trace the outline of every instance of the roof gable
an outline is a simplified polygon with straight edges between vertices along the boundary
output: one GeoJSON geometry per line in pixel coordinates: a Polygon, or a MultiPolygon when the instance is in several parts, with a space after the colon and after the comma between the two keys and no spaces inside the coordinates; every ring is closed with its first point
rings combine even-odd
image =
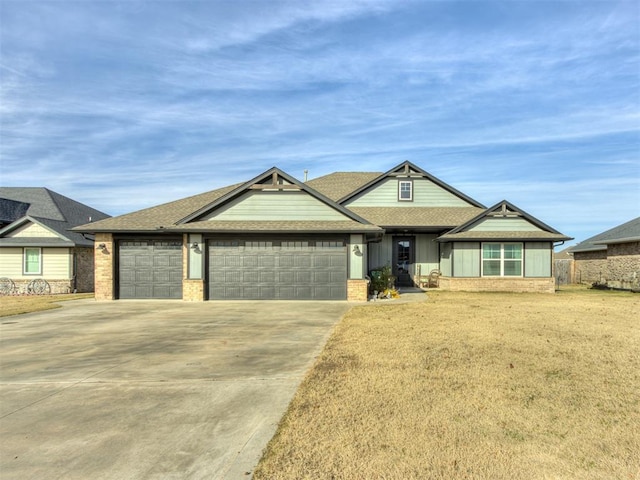
{"type": "MultiPolygon", "coordinates": [[[[36,237],[43,238],[61,238],[60,234],[51,229],[39,222],[35,219],[30,217],[25,217],[13,223],[5,229],[0,231],[0,235],[7,238],[32,238],[36,237]]],[[[69,240],[67,238],[63,237],[65,240],[69,240]]]]}
{"type": "Polygon", "coordinates": [[[369,224],[369,222],[326,197],[309,186],[299,181],[276,167],[270,169],[178,221],[175,225],[181,225],[208,220],[268,221],[283,220],[281,221],[300,220],[355,221],[364,224],[369,224]],[[291,208],[292,203],[305,206],[310,217],[298,217],[301,213],[291,208]],[[274,208],[270,213],[269,208],[274,208]]]}
{"type": "MultiPolygon", "coordinates": [[[[38,225],[51,232],[71,245],[86,246],[92,245],[92,241],[84,237],[80,233],[69,231],[74,227],[89,221],[107,219],[109,215],[43,187],[0,187],[0,205],[3,205],[2,210],[12,215],[12,222],[4,227],[0,232],[3,243],[7,241],[7,233],[30,222],[38,225]],[[15,218],[19,212],[22,216],[15,218]]],[[[17,241],[17,237],[12,241],[17,241]]]]}
{"type": "Polygon", "coordinates": [[[522,239],[531,240],[546,240],[550,241],[571,240],[568,237],[507,201],[503,200],[461,225],[439,237],[438,241],[465,240],[499,240],[503,239],[508,240],[522,239]]]}
{"type": "MultiPolygon", "coordinates": [[[[481,203],[464,194],[410,162],[405,161],[387,172],[376,177],[338,200],[341,205],[366,206],[382,206],[368,203],[372,200],[363,200],[363,198],[371,194],[375,189],[380,188],[391,191],[396,188],[396,184],[391,180],[403,179],[412,180],[424,190],[424,201],[428,202],[437,199],[435,204],[425,204],[419,206],[453,206],[486,208],[481,203]]],[[[397,202],[395,206],[416,206],[416,204],[411,205],[406,202],[397,202]]],[[[398,195],[392,192],[396,200],[398,195]]]]}

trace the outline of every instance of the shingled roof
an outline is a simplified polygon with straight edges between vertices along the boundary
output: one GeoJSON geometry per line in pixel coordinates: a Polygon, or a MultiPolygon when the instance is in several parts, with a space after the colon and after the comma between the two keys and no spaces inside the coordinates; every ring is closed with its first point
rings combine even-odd
{"type": "Polygon", "coordinates": [[[622,243],[640,241],[640,216],[627,222],[589,238],[570,248],[570,253],[606,250],[606,244],[622,243]]]}
{"type": "Polygon", "coordinates": [[[335,172],[306,182],[306,184],[320,193],[334,201],[337,201],[379,177],[383,173],[377,172],[335,172]]]}
{"type": "Polygon", "coordinates": [[[452,228],[465,222],[476,216],[483,211],[483,209],[472,207],[405,207],[401,208],[389,207],[349,207],[350,210],[374,224],[379,225],[385,228],[402,227],[408,227],[433,229],[435,231],[440,231],[452,228]]]}
{"type": "Polygon", "coordinates": [[[0,245],[7,246],[24,246],[52,244],[52,238],[47,239],[33,238],[7,238],[3,235],[30,221],[40,224],[54,232],[62,238],[53,243],[57,245],[74,246],[92,246],[92,241],[84,237],[79,233],[70,230],[74,227],[92,221],[108,218],[109,215],[65,196],[43,187],[0,187],[0,209],[2,220],[6,225],[0,230],[0,245]]]}
{"type": "Polygon", "coordinates": [[[192,213],[205,207],[242,184],[235,184],[229,186],[152,207],[85,225],[78,226],[75,230],[97,232],[149,232],[162,230],[175,224],[192,213]]]}

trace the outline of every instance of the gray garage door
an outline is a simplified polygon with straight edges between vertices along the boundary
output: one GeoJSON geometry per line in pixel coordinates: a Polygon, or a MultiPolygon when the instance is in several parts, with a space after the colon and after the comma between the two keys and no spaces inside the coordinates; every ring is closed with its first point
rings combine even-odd
{"type": "Polygon", "coordinates": [[[142,299],[151,298],[178,299],[182,298],[182,242],[176,241],[136,240],[137,241],[119,241],[119,299],[142,299]]]}
{"type": "Polygon", "coordinates": [[[213,300],[220,299],[270,299],[293,300],[346,300],[347,264],[347,253],[345,242],[341,240],[313,240],[277,241],[276,240],[246,240],[211,241],[209,245],[209,298],[213,300]]]}

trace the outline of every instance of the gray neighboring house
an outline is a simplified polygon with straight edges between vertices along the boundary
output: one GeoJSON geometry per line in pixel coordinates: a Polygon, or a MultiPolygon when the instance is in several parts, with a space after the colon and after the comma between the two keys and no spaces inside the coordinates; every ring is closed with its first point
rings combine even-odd
{"type": "Polygon", "coordinates": [[[94,291],[94,265],[93,240],[85,234],[70,230],[75,226],[109,218],[109,215],[43,187],[0,187],[0,277],[11,279],[16,286],[17,293],[26,292],[27,284],[36,279],[44,279],[50,284],[51,293],[90,292],[94,291]]]}
{"type": "Polygon", "coordinates": [[[274,166],[249,181],[75,228],[96,235],[95,275],[97,300],[137,298],[174,298],[193,301],[243,299],[314,299],[366,301],[368,294],[367,274],[389,265],[400,287],[422,286],[433,271],[440,272],[439,287],[448,290],[554,292],[553,244],[571,239],[505,200],[489,208],[407,161],[386,172],[336,172],[303,183],[274,166]]]}
{"type": "Polygon", "coordinates": [[[636,289],[640,287],[640,216],[627,222],[592,237],[572,247],[569,252],[573,253],[576,282],[581,283],[596,283],[606,285],[613,288],[636,289]]]}

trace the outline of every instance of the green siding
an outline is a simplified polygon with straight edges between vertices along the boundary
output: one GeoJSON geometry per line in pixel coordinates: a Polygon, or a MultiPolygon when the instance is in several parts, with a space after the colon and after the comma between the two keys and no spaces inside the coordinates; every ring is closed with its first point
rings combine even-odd
{"type": "Polygon", "coordinates": [[[552,249],[552,244],[548,242],[526,242],[524,245],[524,277],[552,277],[551,267],[552,249]]]}
{"type": "Polygon", "coordinates": [[[421,275],[428,275],[432,270],[440,268],[439,261],[439,250],[437,242],[433,241],[438,235],[433,234],[416,234],[416,240],[415,271],[421,275]]]}
{"type": "Polygon", "coordinates": [[[467,207],[472,205],[429,180],[424,178],[410,178],[413,182],[413,201],[398,201],[398,182],[407,178],[397,177],[399,178],[389,178],[385,180],[359,195],[345,204],[347,207],[365,207],[369,206],[380,207],[411,207],[422,206],[445,207],[449,206],[460,207],[467,207]]]}
{"type": "Polygon", "coordinates": [[[454,242],[453,249],[453,277],[480,277],[480,244],[476,242],[454,242]]]}
{"type": "Polygon", "coordinates": [[[352,234],[350,237],[350,243],[348,247],[349,253],[349,271],[348,278],[353,279],[363,279],[365,274],[364,269],[364,260],[366,253],[365,245],[363,241],[363,235],[357,234],[352,234]],[[357,251],[354,252],[354,247],[358,247],[357,251]]]}
{"type": "Polygon", "coordinates": [[[276,191],[257,191],[250,191],[245,195],[216,210],[205,219],[210,220],[252,221],[256,220],[275,221],[282,220],[337,221],[348,219],[343,214],[304,192],[276,191]]]}
{"type": "Polygon", "coordinates": [[[368,271],[388,265],[391,265],[392,257],[392,239],[391,235],[387,235],[382,238],[381,242],[369,244],[368,252],[368,271]]]}
{"type": "Polygon", "coordinates": [[[440,270],[443,276],[451,276],[452,270],[451,271],[452,255],[452,249],[450,243],[443,243],[440,247],[440,270]]]}
{"type": "Polygon", "coordinates": [[[512,217],[497,217],[493,218],[487,218],[479,222],[467,230],[472,231],[542,231],[541,229],[527,221],[526,219],[519,217],[514,218],[512,217]]]}
{"type": "Polygon", "coordinates": [[[205,247],[203,240],[203,236],[199,234],[191,234],[189,237],[188,260],[189,258],[188,269],[188,279],[203,279],[203,254],[205,247]],[[195,242],[198,244],[198,249],[192,248],[195,242]]]}

